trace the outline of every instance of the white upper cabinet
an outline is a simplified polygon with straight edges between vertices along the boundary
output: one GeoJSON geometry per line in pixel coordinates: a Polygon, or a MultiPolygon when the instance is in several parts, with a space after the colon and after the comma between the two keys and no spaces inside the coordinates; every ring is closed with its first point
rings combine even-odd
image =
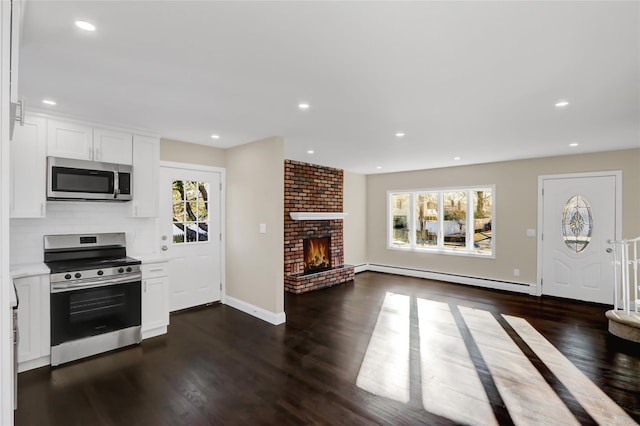
{"type": "Polygon", "coordinates": [[[10,111],[8,119],[9,121],[9,139],[12,140],[17,121],[24,125],[24,103],[19,94],[18,80],[19,76],[19,55],[21,36],[23,26],[24,12],[23,0],[11,0],[10,3],[3,1],[3,5],[10,4],[9,8],[6,12],[10,10],[9,21],[11,22],[4,21],[3,24],[10,28],[9,39],[9,44],[2,47],[7,49],[9,54],[7,58],[3,57],[3,61],[6,60],[9,65],[8,72],[8,76],[9,84],[8,91],[10,95],[9,100],[10,111]]]}
{"type": "Polygon", "coordinates": [[[11,0],[11,32],[10,55],[10,98],[12,103],[15,103],[19,101],[18,87],[19,67],[19,50],[22,30],[22,26],[24,14],[22,0],[11,0]]]}
{"type": "Polygon", "coordinates": [[[26,116],[24,126],[16,126],[13,139],[10,143],[10,218],[37,218],[45,216],[46,194],[46,122],[44,118],[26,116]]]}
{"type": "Polygon", "coordinates": [[[95,161],[132,165],[132,134],[102,129],[94,129],[93,138],[93,152],[95,161]]]}
{"type": "Polygon", "coordinates": [[[133,188],[132,215],[135,217],[157,217],[158,213],[158,186],[159,156],[159,138],[145,136],[133,135],[133,188]]]}
{"type": "Polygon", "coordinates": [[[132,134],[95,128],[86,125],[54,120],[48,120],[47,131],[47,156],[78,159],[132,165],[132,134]]]}
{"type": "Polygon", "coordinates": [[[58,157],[86,160],[93,160],[93,128],[89,126],[52,120],[48,120],[47,129],[47,155],[58,157]]]}

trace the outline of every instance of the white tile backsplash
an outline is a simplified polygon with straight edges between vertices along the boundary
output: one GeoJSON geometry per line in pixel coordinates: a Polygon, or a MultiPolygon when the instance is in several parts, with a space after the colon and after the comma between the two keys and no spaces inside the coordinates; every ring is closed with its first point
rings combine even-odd
{"type": "Polygon", "coordinates": [[[57,234],[72,234],[114,232],[125,232],[127,241],[127,254],[131,256],[157,254],[156,218],[131,218],[131,207],[129,203],[78,202],[48,201],[45,218],[33,219],[10,219],[10,261],[12,265],[39,262],[43,262],[43,236],[57,234]]]}

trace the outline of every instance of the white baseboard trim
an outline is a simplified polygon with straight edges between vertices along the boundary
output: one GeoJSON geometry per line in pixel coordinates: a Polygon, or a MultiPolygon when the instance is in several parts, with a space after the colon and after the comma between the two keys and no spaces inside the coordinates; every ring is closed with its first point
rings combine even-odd
{"type": "Polygon", "coordinates": [[[531,288],[530,284],[487,279],[451,274],[399,267],[373,264],[367,264],[367,270],[370,271],[386,273],[414,277],[430,279],[468,285],[486,288],[510,291],[519,293],[530,294],[531,288]]]}
{"type": "Polygon", "coordinates": [[[38,358],[31,360],[18,363],[18,373],[20,373],[34,369],[49,365],[51,364],[51,360],[50,356],[46,356],[38,358]]]}
{"type": "Polygon", "coordinates": [[[356,274],[362,272],[364,272],[369,270],[369,264],[360,264],[353,267],[356,274]]]}
{"type": "Polygon", "coordinates": [[[230,296],[226,295],[224,299],[224,304],[260,319],[275,325],[286,323],[286,316],[285,312],[278,313],[274,313],[230,296]]]}
{"type": "Polygon", "coordinates": [[[161,335],[166,334],[167,332],[167,326],[162,326],[164,327],[153,328],[155,329],[146,330],[142,331],[142,340],[143,340],[161,335]]]}

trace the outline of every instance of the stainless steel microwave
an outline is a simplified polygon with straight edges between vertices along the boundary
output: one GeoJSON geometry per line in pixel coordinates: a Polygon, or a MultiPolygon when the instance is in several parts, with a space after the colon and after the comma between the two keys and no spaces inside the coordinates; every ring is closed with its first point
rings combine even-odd
{"type": "Polygon", "coordinates": [[[54,157],[47,157],[47,200],[82,200],[105,201],[130,201],[132,197],[132,167],[133,166],[54,157]]]}

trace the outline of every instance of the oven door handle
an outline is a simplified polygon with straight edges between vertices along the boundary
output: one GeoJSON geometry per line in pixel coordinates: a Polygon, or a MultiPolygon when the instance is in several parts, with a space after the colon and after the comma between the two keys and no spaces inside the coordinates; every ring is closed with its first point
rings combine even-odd
{"type": "Polygon", "coordinates": [[[134,274],[131,274],[124,277],[119,277],[106,280],[72,284],[74,283],[56,283],[51,285],[51,292],[56,293],[70,291],[100,287],[117,284],[126,283],[131,283],[141,281],[141,273],[134,274]]]}

